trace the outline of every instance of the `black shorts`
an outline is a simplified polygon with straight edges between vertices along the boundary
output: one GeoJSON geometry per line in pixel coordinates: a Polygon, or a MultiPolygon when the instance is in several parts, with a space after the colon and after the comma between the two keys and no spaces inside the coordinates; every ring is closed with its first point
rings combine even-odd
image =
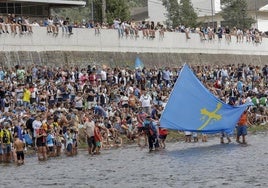
{"type": "Polygon", "coordinates": [[[78,146],[77,141],[76,139],[73,139],[73,143],[74,147],[77,147],[78,146]]]}
{"type": "Polygon", "coordinates": [[[54,151],[54,147],[53,146],[49,146],[48,149],[49,152],[53,152],[54,151]]]}
{"type": "Polygon", "coordinates": [[[36,98],[30,98],[30,104],[32,104],[36,102],[36,98]]]}
{"type": "Polygon", "coordinates": [[[22,151],[18,151],[16,152],[17,156],[17,160],[24,160],[24,152],[22,151]]]}
{"type": "Polygon", "coordinates": [[[159,139],[164,140],[166,139],[167,135],[159,135],[159,139]]]}
{"type": "Polygon", "coordinates": [[[138,127],[137,130],[138,128],[138,133],[142,133],[143,131],[143,127],[138,127]]]}
{"type": "Polygon", "coordinates": [[[37,142],[36,145],[38,147],[45,147],[46,145],[46,143],[41,143],[37,142]]]}
{"type": "Polygon", "coordinates": [[[88,147],[96,146],[96,145],[95,141],[94,136],[90,136],[92,137],[87,137],[87,141],[88,147]]]}

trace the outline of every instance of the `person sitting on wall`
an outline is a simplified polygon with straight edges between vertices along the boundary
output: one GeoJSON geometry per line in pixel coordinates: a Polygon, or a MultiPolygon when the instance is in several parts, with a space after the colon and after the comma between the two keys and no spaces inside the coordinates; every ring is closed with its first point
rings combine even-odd
{"type": "Polygon", "coordinates": [[[71,24],[70,25],[70,20],[68,16],[63,22],[63,27],[64,27],[66,32],[69,32],[69,34],[74,34],[72,32],[72,28],[73,28],[71,24]]]}

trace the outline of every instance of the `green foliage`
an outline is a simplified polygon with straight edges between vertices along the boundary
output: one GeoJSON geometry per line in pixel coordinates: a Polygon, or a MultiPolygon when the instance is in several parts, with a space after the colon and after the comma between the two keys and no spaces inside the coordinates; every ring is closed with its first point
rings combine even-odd
{"type": "Polygon", "coordinates": [[[148,6],[148,1],[144,0],[127,0],[128,2],[129,7],[143,7],[148,6]]]}
{"type": "Polygon", "coordinates": [[[179,5],[177,0],[162,0],[163,4],[166,8],[168,13],[167,14],[167,18],[168,18],[166,22],[166,23],[168,27],[172,26],[175,27],[179,25],[180,9],[179,5]]]}
{"type": "MultiPolygon", "coordinates": [[[[92,9],[91,4],[92,0],[87,0],[86,1],[86,5],[85,7],[65,8],[55,8],[51,10],[51,14],[53,15],[57,15],[64,18],[69,17],[72,22],[81,22],[84,18],[86,21],[91,20],[91,11],[92,9]]],[[[96,0],[93,0],[94,1],[96,0]]]]}
{"type": "Polygon", "coordinates": [[[91,11],[86,7],[80,7],[78,8],[69,8],[53,9],[51,12],[52,15],[57,15],[58,17],[62,17],[64,18],[69,17],[72,23],[73,22],[80,22],[84,19],[88,20],[89,19],[91,18],[91,11]]]}
{"type": "Polygon", "coordinates": [[[180,22],[186,26],[192,26],[192,27],[196,26],[197,20],[196,22],[197,18],[197,15],[190,0],[181,0],[180,3],[181,1],[180,12],[181,12],[180,17],[180,22]]]}
{"type": "MultiPolygon", "coordinates": [[[[72,21],[76,22],[80,22],[84,19],[87,21],[92,19],[92,7],[93,9],[93,20],[96,22],[101,22],[103,21],[102,14],[102,0],[86,0],[86,5],[85,7],[73,8],[62,8],[58,9],[56,8],[52,10],[52,14],[54,15],[56,14],[60,17],[69,17],[72,21]],[[93,8],[92,5],[92,1],[93,3],[93,8]]],[[[130,12],[128,4],[127,5],[128,1],[122,0],[106,0],[106,12],[107,22],[111,24],[112,24],[114,19],[116,18],[120,18],[122,20],[128,20],[130,17],[130,12]]],[[[141,0],[131,0],[135,6],[142,5],[141,0]]]]}
{"type": "Polygon", "coordinates": [[[93,20],[96,22],[102,22],[102,0],[93,0],[93,20]]]}
{"type": "Polygon", "coordinates": [[[179,5],[178,0],[162,0],[163,4],[166,8],[168,13],[167,18],[168,16],[167,24],[168,26],[170,22],[170,25],[174,28],[181,24],[183,24],[187,26],[192,26],[192,27],[196,26],[197,15],[194,10],[194,9],[190,0],[181,0],[179,5]]]}
{"type": "Polygon", "coordinates": [[[130,13],[129,8],[125,0],[107,0],[106,14],[107,18],[107,22],[111,24],[115,18],[120,18],[122,20],[129,20],[130,18],[130,13]]]}
{"type": "Polygon", "coordinates": [[[263,125],[253,125],[248,128],[249,132],[254,133],[263,132],[267,132],[268,128],[267,124],[263,125]]]}
{"type": "Polygon", "coordinates": [[[225,24],[225,26],[227,25],[230,27],[235,27],[244,29],[249,28],[250,28],[252,24],[256,22],[253,18],[249,17],[247,13],[247,2],[244,0],[222,0],[222,10],[221,15],[224,20],[225,24]]]}

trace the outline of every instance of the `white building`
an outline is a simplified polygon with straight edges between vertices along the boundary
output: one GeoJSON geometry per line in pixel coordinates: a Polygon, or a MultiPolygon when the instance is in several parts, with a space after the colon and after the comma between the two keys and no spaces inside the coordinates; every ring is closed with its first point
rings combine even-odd
{"type": "Polygon", "coordinates": [[[6,16],[9,12],[9,14],[14,14],[18,16],[42,17],[46,17],[50,15],[50,12],[51,8],[65,8],[70,7],[68,8],[79,7],[84,7],[86,4],[86,2],[82,0],[0,0],[0,15],[6,16]]]}
{"type": "Polygon", "coordinates": [[[148,19],[156,22],[160,22],[162,23],[166,21],[167,19],[167,11],[165,7],[163,6],[162,1],[163,0],[148,0],[148,19]]]}
{"type": "Polygon", "coordinates": [[[192,3],[195,10],[198,16],[198,17],[209,16],[207,15],[211,16],[212,14],[215,15],[215,14],[220,12],[221,11],[220,4],[220,0],[192,0],[192,3]]]}
{"type": "MultiPolygon", "coordinates": [[[[221,5],[221,0],[192,0],[192,3],[195,10],[198,16],[198,21],[212,25],[214,24],[215,27],[220,25],[223,20],[221,16],[220,17],[221,5]]],[[[248,10],[248,15],[255,19],[257,21],[255,25],[252,26],[255,27],[262,31],[268,31],[268,0],[246,0],[248,5],[247,12],[248,10]]],[[[164,22],[167,20],[167,13],[166,9],[162,4],[162,0],[148,0],[148,14],[149,20],[164,22]]]]}
{"type": "MultiPolygon", "coordinates": [[[[219,12],[220,12],[220,0],[192,0],[192,3],[195,10],[199,18],[200,17],[204,17],[211,16],[213,11],[213,13],[214,15],[219,12]]],[[[157,21],[164,22],[167,20],[167,11],[165,7],[163,6],[162,1],[163,0],[148,0],[148,19],[151,20],[157,21]]],[[[181,1],[179,0],[178,0],[179,2],[181,1]]]]}

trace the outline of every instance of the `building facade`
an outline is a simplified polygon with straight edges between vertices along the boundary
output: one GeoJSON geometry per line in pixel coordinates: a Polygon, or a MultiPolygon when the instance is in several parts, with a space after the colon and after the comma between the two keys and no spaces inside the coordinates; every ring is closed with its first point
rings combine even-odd
{"type": "MultiPolygon", "coordinates": [[[[192,0],[192,4],[198,16],[198,20],[197,21],[205,23],[207,25],[214,26],[212,25],[217,26],[224,25],[223,20],[220,14],[221,10],[221,0],[192,0]]],[[[262,31],[268,31],[268,0],[246,0],[248,6],[247,11],[249,16],[250,16],[256,20],[256,23],[252,26],[262,31]]],[[[165,23],[167,20],[167,12],[166,8],[162,5],[162,0],[149,0],[148,3],[148,19],[163,22],[165,23]]]]}
{"type": "Polygon", "coordinates": [[[19,16],[23,16],[38,17],[45,17],[49,15],[50,14],[50,10],[51,8],[62,7],[70,7],[85,6],[86,2],[82,1],[78,1],[60,0],[0,0],[0,15],[15,14],[19,16]]]}
{"type": "Polygon", "coordinates": [[[165,7],[163,6],[162,1],[163,0],[148,0],[148,19],[152,21],[159,22],[160,22],[164,23],[167,19],[167,11],[165,7]]]}

